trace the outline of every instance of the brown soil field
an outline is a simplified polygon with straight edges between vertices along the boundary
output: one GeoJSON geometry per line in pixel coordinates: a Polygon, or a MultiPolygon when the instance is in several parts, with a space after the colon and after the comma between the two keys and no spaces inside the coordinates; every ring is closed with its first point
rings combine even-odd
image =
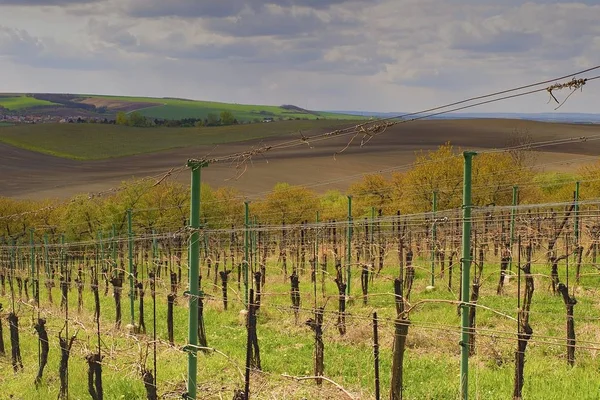
{"type": "MultiPolygon", "coordinates": [[[[397,125],[371,140],[366,146],[360,147],[360,137],[341,154],[334,155],[346,146],[350,137],[341,137],[257,156],[241,169],[246,171],[238,177],[240,170],[230,163],[214,164],[203,170],[202,180],[214,186],[233,186],[250,197],[270,190],[278,181],[298,185],[305,185],[321,192],[331,189],[343,190],[363,174],[407,168],[415,159],[415,152],[433,150],[447,141],[460,148],[478,150],[506,147],[514,131],[527,132],[535,142],[600,135],[600,125],[581,125],[546,123],[518,120],[474,119],[470,120],[442,120],[418,121],[397,125]]],[[[298,132],[258,141],[223,145],[217,148],[197,147],[97,161],[74,161],[41,154],[0,144],[0,195],[18,198],[66,198],[79,193],[94,193],[115,187],[125,180],[163,174],[171,168],[183,166],[188,158],[200,158],[210,153],[211,157],[245,151],[261,146],[299,138],[298,132]]],[[[573,171],[581,165],[595,161],[600,153],[600,139],[545,147],[540,149],[536,162],[542,171],[573,171]]],[[[185,183],[189,182],[189,173],[185,170],[172,178],[185,183]]]]}

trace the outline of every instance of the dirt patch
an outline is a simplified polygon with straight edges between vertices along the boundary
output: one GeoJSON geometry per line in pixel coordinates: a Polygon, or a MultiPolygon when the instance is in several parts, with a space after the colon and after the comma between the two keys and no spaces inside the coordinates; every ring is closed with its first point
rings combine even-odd
{"type": "Polygon", "coordinates": [[[80,103],[92,105],[96,106],[98,108],[102,107],[106,107],[110,111],[116,112],[121,111],[128,112],[137,110],[147,108],[164,105],[163,103],[141,102],[133,102],[108,98],[87,98],[80,101],[80,103]]]}
{"type": "MultiPolygon", "coordinates": [[[[514,129],[527,130],[534,141],[555,140],[600,134],[600,125],[577,125],[544,123],[516,120],[475,120],[455,120],[421,121],[399,125],[374,138],[365,147],[360,147],[360,138],[341,154],[334,157],[349,141],[350,137],[339,137],[326,141],[311,143],[255,157],[252,162],[236,170],[235,164],[226,163],[210,165],[203,173],[203,181],[214,186],[232,186],[251,197],[272,189],[277,182],[286,182],[296,185],[305,185],[321,193],[331,189],[344,190],[364,174],[406,169],[415,159],[415,152],[433,150],[447,141],[461,147],[475,150],[505,147],[514,129]]],[[[0,195],[19,198],[70,197],[76,194],[100,191],[118,186],[123,180],[157,175],[184,164],[188,158],[200,158],[208,154],[215,156],[242,152],[254,148],[299,138],[298,132],[265,139],[224,145],[177,149],[154,154],[147,154],[108,160],[81,162],[52,157],[0,144],[0,168],[3,172],[0,195]]],[[[567,171],[594,160],[600,152],[600,141],[589,141],[582,143],[571,143],[542,148],[536,161],[547,171],[567,171]]],[[[176,176],[181,183],[189,183],[189,174],[185,171],[176,176]]]]}

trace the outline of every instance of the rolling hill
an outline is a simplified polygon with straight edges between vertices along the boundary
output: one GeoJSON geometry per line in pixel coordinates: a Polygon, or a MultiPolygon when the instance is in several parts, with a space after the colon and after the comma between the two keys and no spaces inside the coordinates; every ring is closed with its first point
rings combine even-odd
{"type": "MultiPolygon", "coordinates": [[[[188,158],[216,157],[228,154],[238,154],[260,147],[269,146],[301,138],[300,130],[307,138],[353,122],[316,121],[289,121],[222,127],[190,128],[150,128],[146,129],[86,124],[49,124],[0,128],[0,165],[1,175],[0,196],[24,198],[69,197],[75,194],[106,190],[134,177],[161,176],[174,167],[183,166],[188,158]]],[[[506,147],[515,131],[528,132],[532,141],[549,141],[600,135],[600,125],[564,124],[502,119],[475,119],[471,120],[426,120],[396,125],[362,146],[359,140],[350,141],[349,136],[337,136],[325,141],[315,141],[254,157],[243,166],[235,162],[211,164],[203,175],[203,181],[215,186],[232,186],[249,195],[270,191],[277,182],[306,185],[320,192],[332,189],[343,189],[366,173],[400,171],[414,161],[416,152],[433,150],[448,141],[465,149],[481,150],[506,147]]],[[[580,165],[596,161],[600,150],[600,141],[575,142],[539,149],[536,163],[541,171],[558,172],[572,172],[580,165]]],[[[179,173],[175,179],[189,184],[189,173],[179,173]]]]}
{"type": "Polygon", "coordinates": [[[253,105],[192,100],[188,99],[170,98],[133,97],[84,94],[53,94],[35,93],[33,94],[0,94],[0,114],[6,113],[18,115],[71,116],[84,116],[88,117],[113,118],[117,112],[124,112],[128,113],[137,111],[149,118],[172,120],[178,120],[186,118],[206,118],[210,113],[218,115],[223,111],[230,111],[238,121],[243,122],[261,121],[266,118],[277,120],[302,119],[362,119],[362,116],[308,110],[292,105],[273,106],[269,105],[253,105]]]}

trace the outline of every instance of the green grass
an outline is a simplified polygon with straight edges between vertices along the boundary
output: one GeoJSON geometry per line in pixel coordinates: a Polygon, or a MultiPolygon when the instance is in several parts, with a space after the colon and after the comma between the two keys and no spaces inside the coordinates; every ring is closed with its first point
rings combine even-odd
{"type": "Polygon", "coordinates": [[[139,128],[100,124],[42,124],[7,127],[0,129],[0,141],[22,148],[59,157],[82,160],[93,160],[156,152],[175,148],[230,143],[275,136],[302,130],[335,128],[340,126],[343,122],[321,120],[319,121],[288,121],[239,125],[220,127],[186,128],[139,128]]]}
{"type": "Polygon", "coordinates": [[[11,123],[4,122],[0,122],[0,127],[4,127],[13,126],[13,124],[11,123]]]}
{"type": "MultiPolygon", "coordinates": [[[[289,306],[289,284],[276,266],[271,263],[258,320],[258,335],[264,372],[252,374],[251,390],[255,399],[334,399],[345,398],[327,382],[319,390],[313,381],[295,382],[280,375],[312,375],[314,334],[302,323],[311,317],[313,299],[309,273],[301,274],[302,311],[296,324],[289,306]]],[[[397,267],[391,259],[369,291],[380,295],[372,295],[366,307],[359,298],[348,308],[347,334],[341,337],[336,328],[336,300],[327,300],[324,330],[325,358],[325,375],[362,399],[374,399],[371,313],[376,310],[380,316],[381,374],[382,398],[387,398],[390,383],[394,309],[391,278],[397,273],[397,267]]],[[[578,348],[576,366],[572,368],[566,364],[564,339],[556,341],[545,336],[565,337],[564,306],[561,299],[548,293],[548,279],[538,275],[533,299],[531,322],[534,332],[526,353],[524,399],[558,400],[573,398],[584,400],[599,399],[600,375],[597,351],[578,348]]],[[[428,303],[416,309],[411,315],[404,366],[405,400],[458,399],[459,379],[459,321],[454,304],[428,303]]],[[[213,285],[213,275],[207,276],[203,265],[203,287],[207,295],[204,318],[209,345],[225,353],[229,359],[217,354],[198,354],[199,399],[231,398],[234,389],[243,388],[243,380],[238,371],[244,365],[246,333],[239,311],[242,307],[235,275],[231,273],[229,288],[230,308],[224,312],[220,299],[221,289],[213,285]]],[[[516,322],[480,308],[477,315],[477,352],[470,360],[470,397],[476,399],[502,400],[512,397],[516,322]]],[[[145,316],[149,336],[140,335],[135,339],[113,328],[115,313],[112,289],[106,297],[101,295],[104,399],[123,399],[144,398],[144,389],[136,369],[140,358],[152,336],[152,302],[147,290],[145,300],[145,316]]],[[[32,310],[30,306],[20,305],[20,337],[25,370],[16,374],[12,372],[9,355],[0,358],[0,383],[3,395],[15,395],[17,399],[57,398],[58,347],[56,336],[62,325],[62,313],[58,310],[59,290],[53,288],[54,306],[48,304],[46,288],[41,286],[42,315],[48,319],[51,345],[49,362],[42,385],[37,391],[32,384],[37,366],[37,338],[31,326],[32,310]]],[[[76,290],[69,293],[71,318],[80,322],[70,324],[71,333],[79,326],[79,334],[70,359],[70,391],[72,398],[87,398],[85,355],[95,347],[95,326],[91,319],[93,299],[86,283],[83,314],[77,313],[76,290]]],[[[158,374],[159,395],[183,390],[187,363],[186,354],[166,344],[166,285],[162,281],[157,296],[158,374]]],[[[597,307],[598,276],[583,275],[575,312],[577,340],[582,347],[598,347],[597,307]]],[[[495,295],[498,265],[489,261],[485,267],[486,277],[479,303],[515,317],[517,281],[511,281],[504,296],[495,295]]],[[[437,281],[437,291],[425,292],[425,286],[429,284],[426,268],[418,268],[410,303],[425,299],[453,300],[456,296],[444,289],[446,281],[437,281]]],[[[175,342],[179,348],[187,341],[187,308],[185,299],[180,295],[175,310],[175,342]]],[[[123,326],[130,320],[126,287],[123,292],[123,326]]],[[[326,294],[332,296],[337,292],[331,278],[327,277],[326,294]]],[[[354,270],[353,293],[360,291],[359,270],[354,270]]],[[[534,273],[547,274],[547,265],[535,266],[534,273]]],[[[9,294],[1,298],[6,310],[10,308],[9,294]]],[[[319,283],[317,299],[320,304],[325,304],[319,283]]],[[[584,266],[582,273],[592,273],[594,267],[584,266]]],[[[453,286],[457,291],[458,279],[456,269],[453,286]]],[[[427,265],[427,260],[415,260],[417,265],[427,265]]],[[[151,355],[146,365],[151,366],[151,355]]]]}
{"type": "Polygon", "coordinates": [[[43,100],[39,100],[32,97],[22,96],[16,96],[6,97],[0,96],[0,106],[13,111],[18,110],[22,110],[33,107],[40,106],[45,106],[56,105],[58,104],[43,100]]]}
{"type": "Polygon", "coordinates": [[[205,101],[186,100],[163,98],[134,97],[116,96],[106,96],[90,95],[91,98],[107,98],[124,101],[135,102],[163,103],[163,105],[141,109],[139,112],[148,117],[170,119],[195,118],[206,118],[209,113],[213,113],[219,115],[221,111],[231,111],[238,120],[243,121],[251,121],[256,118],[271,117],[277,119],[280,117],[286,119],[291,118],[326,119],[358,119],[365,118],[358,116],[319,112],[315,115],[306,113],[289,111],[278,106],[237,104],[205,101]]]}

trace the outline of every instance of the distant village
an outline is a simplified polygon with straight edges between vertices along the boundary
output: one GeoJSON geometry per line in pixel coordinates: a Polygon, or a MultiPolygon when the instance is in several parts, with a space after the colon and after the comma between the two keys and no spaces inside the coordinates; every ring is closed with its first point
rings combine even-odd
{"type": "MultiPolygon", "coordinates": [[[[218,116],[214,116],[216,122],[210,123],[211,115],[206,119],[198,118],[186,118],[179,120],[155,119],[144,117],[136,112],[129,114],[120,112],[115,115],[98,116],[80,115],[51,115],[29,114],[22,113],[18,114],[3,114],[0,108],[0,123],[11,124],[33,124],[56,123],[83,123],[112,124],[142,126],[163,126],[176,127],[228,125],[234,124],[255,123],[262,123],[274,122],[276,118],[270,117],[256,118],[251,121],[238,121],[231,114],[231,121],[224,124],[224,119],[218,116]],[[128,121],[137,115],[138,117],[143,119],[143,123],[139,124],[134,124],[120,121],[119,114],[123,115],[128,121]]],[[[281,117],[277,120],[284,120],[281,117]]],[[[301,119],[299,118],[288,118],[291,119],[301,119]]]]}
{"type": "Polygon", "coordinates": [[[114,124],[115,122],[114,116],[110,118],[102,117],[95,117],[76,115],[68,116],[46,115],[28,115],[0,114],[0,122],[15,124],[31,124],[54,123],[95,123],[114,124]]]}

